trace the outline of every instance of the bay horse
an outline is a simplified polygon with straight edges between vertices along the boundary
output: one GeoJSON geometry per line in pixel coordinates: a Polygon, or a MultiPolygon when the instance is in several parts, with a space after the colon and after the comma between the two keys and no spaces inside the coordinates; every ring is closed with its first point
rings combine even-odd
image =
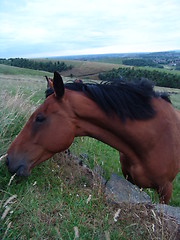
{"type": "Polygon", "coordinates": [[[180,170],[180,113],[173,108],[168,97],[165,93],[161,93],[155,92],[151,83],[147,81],[142,81],[138,83],[129,83],[119,82],[103,84],[64,83],[59,73],[55,71],[51,87],[46,93],[47,97],[44,102],[34,112],[18,135],[13,141],[7,151],[6,165],[11,173],[15,173],[20,176],[28,176],[33,167],[48,159],[56,153],[66,150],[72,143],[74,138],[80,136],[89,136],[101,141],[111,146],[120,152],[120,160],[123,174],[128,180],[142,188],[153,188],[159,193],[160,202],[168,203],[172,192],[172,181],[180,170]]]}

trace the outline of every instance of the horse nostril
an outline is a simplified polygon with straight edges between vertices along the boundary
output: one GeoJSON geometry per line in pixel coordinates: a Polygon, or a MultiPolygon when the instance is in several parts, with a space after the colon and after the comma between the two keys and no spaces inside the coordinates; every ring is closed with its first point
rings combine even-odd
{"type": "Polygon", "coordinates": [[[7,155],[6,160],[5,162],[8,167],[9,163],[9,157],[7,155]]]}

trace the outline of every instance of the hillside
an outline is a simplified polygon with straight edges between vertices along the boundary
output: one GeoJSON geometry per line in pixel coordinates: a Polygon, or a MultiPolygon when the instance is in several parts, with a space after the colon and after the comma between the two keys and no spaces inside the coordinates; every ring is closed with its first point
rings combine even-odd
{"type": "Polygon", "coordinates": [[[98,74],[101,73],[112,70],[114,68],[116,69],[123,65],[118,64],[114,64],[101,62],[80,61],[74,60],[62,60],[68,65],[73,65],[73,68],[70,70],[66,71],[62,71],[61,74],[66,77],[72,76],[75,77],[90,78],[94,79],[98,79],[98,74]]]}
{"type": "MultiPolygon", "coordinates": [[[[116,69],[123,65],[117,64],[105,63],[84,61],[68,60],[63,61],[68,65],[73,65],[73,68],[69,70],[60,72],[62,73],[60,74],[65,77],[71,77],[78,78],[82,77],[83,78],[87,78],[98,79],[98,74],[101,73],[112,70],[114,68],[116,69]]],[[[20,67],[14,67],[6,65],[0,64],[0,73],[4,74],[29,75],[38,75],[42,76],[47,75],[51,76],[51,73],[43,71],[19,68],[20,67]]],[[[46,61],[45,59],[41,59],[37,61],[46,61]]]]}
{"type": "Polygon", "coordinates": [[[51,73],[43,71],[29,69],[17,67],[10,66],[8,65],[0,64],[0,74],[9,75],[9,76],[11,75],[15,76],[13,75],[34,76],[43,76],[47,75],[50,76],[51,74],[51,73]]]}
{"type": "MultiPolygon", "coordinates": [[[[0,239],[75,239],[75,229],[79,231],[79,239],[110,239],[114,240],[119,239],[174,239],[175,228],[172,228],[172,232],[168,231],[166,224],[164,219],[155,214],[149,206],[140,205],[137,209],[132,205],[117,205],[105,201],[105,196],[100,182],[96,180],[94,173],[90,170],[86,171],[84,167],[80,166],[75,162],[73,162],[73,155],[77,162],[78,159],[91,169],[99,165],[103,172],[103,176],[107,181],[112,172],[114,172],[121,176],[118,151],[92,138],[83,137],[75,139],[70,149],[70,154],[57,154],[51,159],[34,168],[29,178],[11,177],[3,161],[0,162],[0,239]],[[115,221],[114,217],[119,209],[121,209],[119,221],[115,221]]],[[[44,92],[46,88],[46,82],[43,76],[49,73],[0,65],[0,81],[1,85],[0,92],[0,156],[4,155],[7,148],[13,139],[19,132],[31,113],[44,99],[44,92]]],[[[173,193],[170,205],[179,206],[180,180],[179,174],[174,181],[174,186],[173,193]]],[[[173,105],[175,101],[179,104],[180,90],[173,90],[173,105]]],[[[147,190],[153,201],[156,200],[156,196],[151,190],[147,190]]],[[[83,62],[76,62],[78,72],[78,64],[83,67],[83,62]]],[[[93,65],[89,65],[92,72],[93,65]]],[[[84,62],[85,66],[88,66],[87,62],[84,62]]]]}
{"type": "MultiPolygon", "coordinates": [[[[56,71],[60,71],[62,76],[67,77],[80,78],[93,79],[97,80],[100,74],[105,73],[114,69],[122,68],[122,71],[125,67],[129,71],[135,70],[139,72],[138,74],[141,77],[149,78],[154,81],[155,80],[151,78],[152,72],[162,73],[160,74],[162,75],[157,78],[161,80],[163,73],[165,77],[171,74],[170,82],[175,81],[176,76],[180,76],[179,63],[180,65],[180,53],[171,51],[169,52],[152,53],[120,54],[114,54],[92,55],[61,57],[40,58],[32,59],[25,59],[21,58],[11,59],[1,59],[0,70],[1,72],[2,64],[5,64],[21,67],[26,63],[30,64],[28,68],[45,70],[51,72],[56,71]],[[64,71],[60,70],[56,70],[61,64],[66,67],[64,71]],[[51,69],[49,65],[55,66],[56,67],[51,69]],[[141,73],[145,70],[145,76],[141,73]],[[48,66],[44,68],[41,66],[48,66]],[[13,64],[15,63],[20,65],[13,64]]],[[[9,71],[7,67],[4,65],[3,69],[5,74],[9,71]]],[[[17,74],[22,74],[16,68],[17,74]]],[[[43,73],[47,75],[52,73],[43,73]]],[[[36,75],[36,72],[31,72],[36,75]]],[[[170,87],[177,87],[176,85],[170,87]]],[[[169,84],[166,86],[169,87],[169,84]]],[[[12,71],[11,67],[10,71],[12,71]]]]}

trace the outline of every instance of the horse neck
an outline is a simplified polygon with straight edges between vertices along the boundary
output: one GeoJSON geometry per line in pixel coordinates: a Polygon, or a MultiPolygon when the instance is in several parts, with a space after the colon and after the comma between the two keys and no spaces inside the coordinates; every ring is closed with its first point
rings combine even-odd
{"type": "Polygon", "coordinates": [[[129,130],[132,128],[127,127],[127,124],[123,123],[115,114],[110,116],[105,113],[96,103],[81,93],[74,92],[71,94],[70,101],[71,106],[74,112],[76,128],[76,136],[89,136],[101,141],[111,146],[119,151],[121,151],[127,155],[134,154],[130,144],[130,140],[134,141],[133,133],[129,130]]]}

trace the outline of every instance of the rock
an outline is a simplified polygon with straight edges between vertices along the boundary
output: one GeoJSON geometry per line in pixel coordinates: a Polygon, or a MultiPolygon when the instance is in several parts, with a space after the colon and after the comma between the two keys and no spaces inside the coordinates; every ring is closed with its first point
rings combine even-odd
{"type": "Polygon", "coordinates": [[[180,208],[178,207],[174,207],[164,204],[158,204],[157,203],[156,208],[158,212],[159,213],[163,213],[161,214],[167,215],[176,220],[176,221],[180,226],[180,208]]]}
{"type": "MultiPolygon", "coordinates": [[[[155,207],[156,211],[161,215],[162,215],[168,219],[170,224],[173,220],[177,225],[177,234],[176,239],[180,239],[180,208],[178,207],[174,207],[164,204],[156,204],[155,207]]],[[[171,228],[171,226],[169,223],[169,228],[171,228]]]]}
{"type": "Polygon", "coordinates": [[[88,154],[84,153],[81,153],[80,156],[83,160],[88,160],[89,159],[88,154]]]}
{"type": "Polygon", "coordinates": [[[142,191],[136,186],[132,184],[126,180],[122,177],[115,175],[117,174],[112,174],[110,179],[107,183],[106,185],[105,192],[107,199],[108,200],[112,201],[117,204],[123,204],[121,203],[129,204],[134,206],[138,206],[139,203],[143,203],[145,207],[150,208],[154,212],[155,220],[156,222],[160,221],[160,223],[164,225],[163,228],[166,229],[172,233],[173,239],[178,240],[180,239],[180,208],[178,207],[173,207],[168,205],[162,204],[157,204],[153,205],[150,198],[146,193],[142,191]],[[161,217],[156,218],[156,215],[161,217]]]}
{"type": "Polygon", "coordinates": [[[103,172],[102,168],[98,165],[96,165],[93,170],[93,173],[96,174],[97,178],[98,176],[98,179],[103,187],[104,185],[105,187],[106,181],[102,176],[103,176],[103,172]]]}
{"type": "Polygon", "coordinates": [[[130,203],[134,204],[143,203],[151,203],[151,199],[150,198],[146,193],[142,191],[136,186],[132,184],[128,181],[122,177],[119,176],[115,174],[112,174],[110,179],[107,183],[106,186],[105,193],[108,199],[112,200],[117,203],[130,203]]]}

